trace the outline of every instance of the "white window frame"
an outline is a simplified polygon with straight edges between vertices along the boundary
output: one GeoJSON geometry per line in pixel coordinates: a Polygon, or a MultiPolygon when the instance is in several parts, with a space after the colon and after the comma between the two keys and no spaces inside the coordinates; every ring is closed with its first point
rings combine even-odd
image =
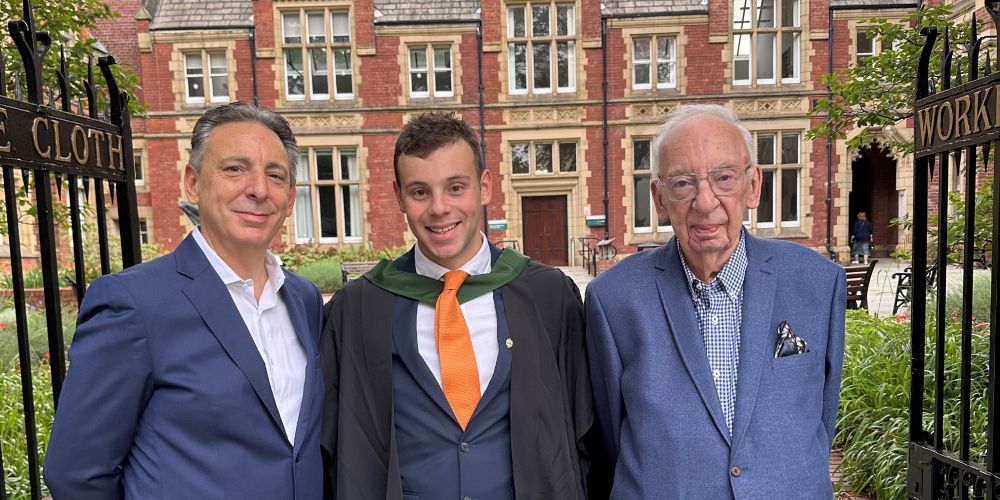
{"type": "MultiPolygon", "coordinates": [[[[635,144],[638,142],[647,142],[652,149],[652,141],[653,137],[643,137],[631,137],[631,151],[632,161],[631,170],[633,191],[635,184],[636,177],[648,177],[649,181],[645,194],[633,192],[633,201],[640,196],[644,196],[648,197],[648,205],[650,213],[648,215],[650,224],[647,226],[637,226],[635,220],[637,208],[634,202],[632,204],[632,215],[629,221],[633,234],[655,234],[668,233],[673,231],[671,224],[659,225],[659,214],[657,213],[655,200],[650,189],[648,189],[648,185],[655,181],[652,171],[652,165],[650,164],[649,169],[637,170],[637,159],[635,153],[635,144]]],[[[650,161],[652,161],[652,150],[649,151],[650,161]]]]}
{"type": "Polygon", "coordinates": [[[439,43],[429,43],[427,44],[414,44],[407,46],[408,86],[408,91],[411,98],[428,98],[432,97],[445,98],[454,97],[454,56],[451,44],[439,43]],[[427,91],[413,91],[413,79],[415,73],[424,73],[427,80],[427,91]],[[437,74],[448,72],[450,90],[441,90],[437,88],[437,74]],[[425,68],[414,68],[412,54],[420,51],[424,52],[425,68]],[[437,58],[437,52],[440,48],[448,52],[449,66],[445,67],[439,65],[437,58]]]}
{"type": "Polygon", "coordinates": [[[199,50],[182,52],[185,96],[185,103],[192,104],[219,103],[230,102],[230,97],[228,92],[229,80],[228,62],[225,49],[203,49],[199,50]],[[203,89],[203,96],[190,96],[190,79],[199,79],[203,89]],[[189,59],[198,59],[201,65],[200,74],[189,74],[189,59]],[[224,77],[226,81],[226,87],[222,93],[217,93],[214,83],[214,77],[224,77]],[[211,64],[213,56],[220,57],[225,64],[221,73],[215,71],[211,64]]]}
{"type": "Polygon", "coordinates": [[[278,17],[281,27],[280,50],[284,97],[287,101],[324,100],[354,100],[353,50],[350,29],[350,11],[340,8],[304,8],[299,9],[281,10],[278,17]],[[302,93],[290,93],[287,54],[297,50],[301,61],[302,83],[302,93]],[[314,60],[311,56],[313,51],[323,51],[325,58],[325,68],[321,71],[326,80],[326,92],[314,92],[313,77],[315,72],[318,77],[320,72],[313,67],[314,60]],[[323,33],[313,32],[309,22],[310,16],[323,15],[323,33]],[[292,19],[298,15],[298,33],[287,32],[286,17],[292,19]],[[350,85],[346,89],[337,83],[344,76],[350,76],[350,85]],[[347,32],[339,31],[337,20],[346,18],[347,32]],[[339,58],[346,63],[346,67],[337,67],[338,55],[346,53],[346,57],[339,58]]]}
{"type": "Polygon", "coordinates": [[[511,155],[510,176],[517,178],[523,178],[537,176],[577,175],[579,171],[580,153],[578,140],[573,138],[565,139],[548,139],[535,141],[527,140],[513,140],[507,145],[511,155]],[[527,173],[513,173],[513,153],[515,145],[524,144],[528,145],[528,158],[529,164],[527,173]],[[550,152],[551,160],[551,171],[537,171],[537,161],[536,146],[547,145],[551,146],[550,152]],[[565,171],[561,161],[561,148],[566,144],[573,144],[575,153],[573,170],[565,171]]]}
{"type": "Polygon", "coordinates": [[[135,180],[135,187],[141,187],[145,185],[145,164],[143,151],[139,149],[133,151],[133,156],[135,180]]]}
{"type": "Polygon", "coordinates": [[[804,168],[802,147],[803,143],[802,131],[794,130],[766,130],[768,131],[754,131],[753,136],[754,143],[758,145],[758,162],[761,154],[758,138],[763,135],[769,135],[773,137],[772,152],[772,164],[759,164],[763,172],[772,174],[771,189],[771,222],[759,222],[759,215],[760,206],[750,211],[750,219],[744,221],[745,226],[750,222],[755,229],[795,228],[801,226],[802,214],[802,177],[804,168]],[[788,189],[784,184],[784,173],[790,171],[796,171],[795,189],[796,197],[796,220],[783,221],[783,194],[788,189]],[[796,157],[793,161],[785,162],[782,154],[785,137],[794,135],[796,142],[796,157]]]}
{"type": "Polygon", "coordinates": [[[868,27],[859,27],[856,29],[854,38],[855,44],[855,56],[854,60],[855,64],[859,64],[863,58],[870,58],[876,56],[881,52],[881,47],[878,39],[868,36],[869,31],[868,27]],[[862,52],[859,43],[859,37],[863,35],[871,42],[870,52],[862,52]]]}
{"type": "Polygon", "coordinates": [[[677,47],[676,36],[670,35],[645,35],[632,37],[632,86],[633,90],[667,89],[677,88],[677,47]],[[649,47],[649,58],[644,60],[638,59],[636,53],[636,42],[645,42],[649,47]],[[659,64],[671,64],[670,81],[663,82],[659,81],[659,64]],[[672,49],[667,51],[674,56],[661,58],[658,48],[660,40],[666,41],[668,47],[672,49]],[[638,66],[646,65],[647,83],[637,83],[638,66]]]}
{"type": "Polygon", "coordinates": [[[300,164],[297,169],[300,174],[303,166],[307,169],[304,175],[297,179],[295,195],[298,199],[299,191],[305,189],[310,203],[311,237],[299,237],[298,217],[292,217],[295,225],[295,240],[297,244],[313,244],[358,243],[363,241],[364,221],[361,200],[361,168],[357,146],[311,146],[303,148],[300,162],[304,161],[305,165],[300,164]],[[337,236],[322,236],[322,211],[324,205],[320,203],[320,187],[333,188],[336,214],[336,226],[337,236]],[[352,205],[351,214],[357,218],[356,235],[346,236],[348,224],[344,207],[352,201],[344,198],[343,187],[357,187],[357,202],[352,205]],[[334,178],[321,180],[318,177],[316,156],[319,151],[330,153],[334,178]],[[346,157],[354,157],[354,178],[344,179],[342,173],[342,163],[346,157]]]}
{"type": "Polygon", "coordinates": [[[730,41],[732,85],[739,86],[793,84],[801,83],[802,29],[801,0],[773,0],[771,21],[769,26],[759,26],[758,11],[761,0],[731,0],[730,41]],[[765,34],[770,35],[772,45],[771,52],[771,76],[767,78],[759,78],[756,63],[761,37],[765,34]],[[792,75],[787,77],[783,76],[783,47],[787,38],[792,39],[791,58],[792,75]],[[747,78],[738,78],[736,67],[738,63],[747,65],[749,69],[747,78]],[[749,54],[738,55],[738,43],[742,46],[743,41],[737,42],[741,38],[749,41],[749,54]],[[784,26],[783,10],[790,6],[794,11],[790,17],[792,26],[784,26]],[[750,8],[751,15],[749,19],[737,18],[738,13],[750,8]]]}
{"type": "Polygon", "coordinates": [[[575,93],[577,89],[576,58],[578,30],[576,20],[576,4],[552,0],[512,4],[507,5],[507,27],[506,36],[507,40],[508,90],[509,95],[555,95],[569,93],[575,93]],[[549,87],[536,87],[534,63],[535,47],[548,44],[549,70],[549,87]],[[548,33],[540,35],[533,34],[533,7],[548,6],[548,33]],[[525,88],[517,88],[516,46],[523,46],[525,54],[525,88]],[[565,86],[559,86],[559,44],[567,44],[566,59],[567,81],[565,86]],[[523,36],[515,36],[514,23],[516,9],[522,12],[525,31],[523,36]],[[558,13],[561,8],[569,10],[565,34],[559,35],[558,13]]]}

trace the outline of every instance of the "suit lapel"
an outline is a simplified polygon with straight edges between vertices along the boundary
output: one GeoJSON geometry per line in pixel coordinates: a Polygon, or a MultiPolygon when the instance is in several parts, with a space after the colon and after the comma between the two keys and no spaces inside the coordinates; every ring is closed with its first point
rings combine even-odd
{"type": "MultiPolygon", "coordinates": [[[[308,318],[301,295],[297,289],[293,288],[292,282],[288,279],[286,271],[286,280],[280,290],[279,294],[287,309],[294,329],[305,351],[306,357],[305,376],[302,399],[297,428],[306,430],[313,400],[312,395],[315,390],[317,370],[314,369],[317,358],[317,351],[316,340],[309,327],[308,318]]],[[[294,445],[296,449],[300,447],[306,433],[297,431],[294,445]]]]}
{"type": "Polygon", "coordinates": [[[284,430],[269,383],[264,363],[238,310],[232,300],[229,291],[215,272],[194,240],[190,235],[177,249],[178,272],[193,279],[184,289],[184,293],[232,360],[243,373],[282,434],[284,430]]]}
{"type": "Polygon", "coordinates": [[[418,305],[417,301],[396,295],[394,299],[394,314],[393,339],[397,354],[404,365],[421,388],[444,412],[457,422],[452,410],[435,378],[420,353],[417,345],[416,332],[416,317],[418,305]]]}
{"type": "Polygon", "coordinates": [[[730,436],[712,376],[702,335],[700,331],[683,269],[680,262],[676,238],[660,248],[656,266],[658,270],[657,287],[670,332],[678,349],[685,366],[698,392],[712,417],[717,428],[726,441],[730,443],[730,436]]]}
{"type": "Polygon", "coordinates": [[[742,321],[736,398],[733,431],[734,445],[738,446],[753,412],[759,388],[762,370],[769,368],[769,364],[777,337],[776,326],[771,324],[774,298],[776,293],[777,279],[774,269],[770,262],[772,255],[751,236],[746,235],[748,263],[743,289],[742,321]]]}

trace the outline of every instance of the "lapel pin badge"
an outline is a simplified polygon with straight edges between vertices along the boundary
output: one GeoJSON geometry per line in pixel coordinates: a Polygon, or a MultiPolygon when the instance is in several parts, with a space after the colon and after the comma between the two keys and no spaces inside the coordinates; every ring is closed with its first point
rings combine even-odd
{"type": "Polygon", "coordinates": [[[513,341],[511,338],[507,338],[505,344],[508,349],[511,349],[513,346],[513,341]]]}

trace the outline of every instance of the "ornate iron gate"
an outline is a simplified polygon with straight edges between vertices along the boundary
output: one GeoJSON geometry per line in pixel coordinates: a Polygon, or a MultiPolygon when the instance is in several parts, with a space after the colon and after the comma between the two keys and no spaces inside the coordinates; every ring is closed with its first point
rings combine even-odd
{"type": "MultiPolygon", "coordinates": [[[[947,31],[940,38],[935,29],[924,28],[925,43],[920,57],[916,81],[912,288],[911,323],[911,369],[908,478],[908,497],[914,499],[949,498],[1000,499],[1000,382],[996,368],[1000,367],[1000,346],[997,341],[997,253],[993,253],[991,261],[989,367],[976,366],[980,373],[988,373],[986,429],[972,425],[971,416],[980,410],[972,406],[973,348],[973,268],[983,241],[975,241],[975,210],[978,175],[987,170],[996,173],[1000,110],[1000,75],[997,71],[995,36],[978,36],[975,17],[965,51],[956,51],[947,31]],[[950,164],[965,173],[963,196],[966,209],[963,242],[949,247],[948,230],[950,164]],[[948,273],[962,273],[959,348],[957,354],[946,350],[947,322],[948,273]],[[926,279],[928,265],[938,267],[937,289],[929,298],[926,279]],[[940,78],[930,79],[931,60],[940,56],[940,78]],[[954,252],[962,268],[947,265],[950,247],[961,249],[954,252]],[[938,237],[933,249],[928,247],[928,230],[936,230],[938,237]],[[957,404],[958,419],[947,418],[945,408],[957,404]],[[937,226],[928,227],[929,211],[939,214],[937,226]],[[947,386],[958,385],[957,398],[947,386]],[[950,369],[957,357],[959,371],[950,369]],[[963,71],[969,82],[963,84],[963,71]]],[[[998,0],[985,2],[996,30],[998,22],[998,0]]],[[[1000,241],[1000,226],[992,219],[992,241],[1000,241]]],[[[1000,196],[994,196],[992,214],[1000,213],[1000,196]]],[[[992,176],[993,193],[998,193],[1000,177],[992,176]]],[[[982,404],[982,393],[974,396],[982,404]]]]}
{"type": "MultiPolygon", "coordinates": [[[[117,204],[123,268],[141,261],[132,142],[128,111],[128,95],[119,89],[112,74],[113,56],[101,57],[98,62],[108,93],[109,117],[101,120],[92,69],[83,85],[87,92],[74,105],[63,57],[58,75],[60,109],[55,109],[53,97],[47,106],[43,104],[42,62],[51,45],[51,35],[35,30],[30,1],[23,0],[23,19],[9,22],[7,27],[23,63],[27,102],[8,96],[8,78],[0,55],[0,166],[8,234],[5,243],[9,247],[13,303],[15,310],[28,468],[31,498],[41,498],[40,466],[35,415],[35,389],[32,382],[33,365],[30,350],[18,204],[18,186],[32,186],[36,213],[38,246],[44,291],[44,304],[50,361],[53,401],[57,404],[66,369],[60,296],[59,269],[53,195],[62,201],[64,178],[67,182],[75,295],[77,305],[83,298],[86,286],[83,229],[84,205],[94,190],[101,273],[106,274],[112,270],[107,225],[107,203],[117,204]],[[88,106],[83,109],[84,97],[88,106]]],[[[6,498],[6,478],[0,484],[0,499],[6,498]]],[[[0,457],[0,471],[5,469],[0,457]]]]}

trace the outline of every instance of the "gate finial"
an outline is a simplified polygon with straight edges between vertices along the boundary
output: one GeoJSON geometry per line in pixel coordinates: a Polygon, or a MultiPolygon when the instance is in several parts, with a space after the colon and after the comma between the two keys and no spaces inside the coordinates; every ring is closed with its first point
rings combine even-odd
{"type": "Polygon", "coordinates": [[[13,21],[8,21],[8,30],[16,45],[23,62],[29,101],[35,104],[42,104],[42,70],[44,57],[51,45],[51,38],[47,32],[39,32],[35,30],[30,0],[23,0],[23,15],[21,20],[13,21]]]}

